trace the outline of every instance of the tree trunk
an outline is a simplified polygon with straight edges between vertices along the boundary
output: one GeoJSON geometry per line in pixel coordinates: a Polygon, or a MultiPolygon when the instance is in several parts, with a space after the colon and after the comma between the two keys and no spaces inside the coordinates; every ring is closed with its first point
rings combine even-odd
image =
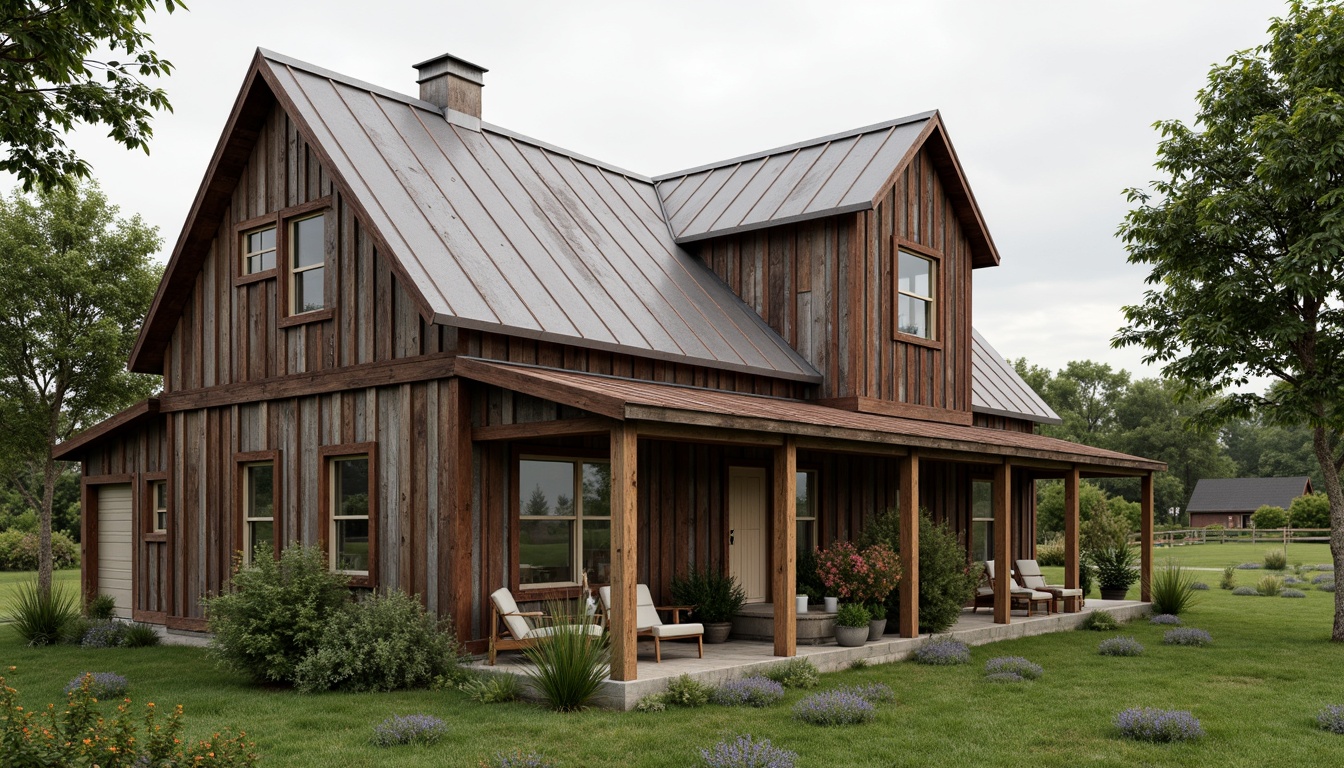
{"type": "Polygon", "coordinates": [[[1321,470],[1326,492],[1330,505],[1330,546],[1334,567],[1335,591],[1334,595],[1335,609],[1331,639],[1336,642],[1344,642],[1344,491],[1326,429],[1321,426],[1313,427],[1313,446],[1321,470]]]}
{"type": "Polygon", "coordinates": [[[40,512],[39,542],[38,585],[40,593],[45,596],[51,595],[53,577],[52,527],[53,517],[54,488],[56,479],[56,464],[50,455],[49,447],[43,471],[43,488],[40,512]]]}

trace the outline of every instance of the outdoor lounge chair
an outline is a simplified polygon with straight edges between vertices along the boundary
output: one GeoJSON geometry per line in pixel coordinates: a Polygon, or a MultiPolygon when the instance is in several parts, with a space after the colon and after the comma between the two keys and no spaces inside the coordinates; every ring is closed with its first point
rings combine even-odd
{"type": "Polygon", "coordinates": [[[1026,588],[1049,593],[1054,596],[1055,612],[1065,611],[1070,612],[1076,612],[1080,610],[1084,599],[1083,590],[1075,588],[1071,589],[1061,585],[1047,585],[1037,560],[1016,560],[1017,575],[1022,586],[1026,588]]]}
{"type": "MultiPolygon", "coordinates": [[[[702,623],[680,623],[680,612],[690,610],[691,606],[655,606],[649,588],[643,584],[637,584],[636,629],[637,639],[642,637],[653,638],[656,662],[661,663],[661,651],[660,644],[662,639],[696,639],[698,647],[699,657],[703,659],[703,638],[704,628],[702,623]],[[672,611],[673,624],[664,624],[659,615],[659,610],[672,611]]],[[[609,617],[611,613],[611,586],[603,586],[598,590],[603,609],[609,617]]]]}
{"type": "MultiPolygon", "coordinates": [[[[555,630],[554,625],[536,626],[549,621],[550,617],[541,611],[521,612],[509,588],[500,588],[491,594],[492,613],[488,653],[488,661],[491,666],[495,665],[497,653],[503,650],[518,650],[535,645],[538,641],[553,634],[555,630]],[[502,620],[505,635],[501,636],[498,631],[502,620]]],[[[604,632],[600,624],[585,624],[588,635],[600,636],[604,632]]]]}
{"type": "MultiPolygon", "coordinates": [[[[1054,601],[1054,596],[1047,592],[1041,592],[1016,585],[1010,581],[1010,607],[1025,607],[1028,617],[1032,616],[1034,604],[1044,604],[1048,615],[1051,611],[1054,601]]],[[[993,607],[995,600],[995,561],[986,561],[983,576],[985,582],[977,590],[973,607],[973,614],[977,611],[979,607],[993,607]]]]}

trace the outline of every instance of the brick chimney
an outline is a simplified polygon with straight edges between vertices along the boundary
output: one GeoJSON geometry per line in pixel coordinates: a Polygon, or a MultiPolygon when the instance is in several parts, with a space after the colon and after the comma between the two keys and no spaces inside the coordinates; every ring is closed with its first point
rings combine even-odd
{"type": "Polygon", "coordinates": [[[450,54],[445,54],[414,65],[418,73],[419,98],[443,109],[445,118],[450,122],[474,130],[480,131],[483,76],[487,70],[450,54]]]}

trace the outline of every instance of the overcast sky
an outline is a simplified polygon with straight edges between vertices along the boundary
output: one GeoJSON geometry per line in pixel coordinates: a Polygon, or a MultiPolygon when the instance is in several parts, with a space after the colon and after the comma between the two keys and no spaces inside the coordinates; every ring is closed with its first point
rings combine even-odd
{"type": "Polygon", "coordinates": [[[1192,119],[1195,95],[1213,64],[1265,40],[1269,18],[1287,12],[1282,0],[1039,1],[945,0],[714,2],[475,2],[406,0],[298,2],[246,0],[194,0],[189,11],[150,17],[156,50],[177,66],[164,83],[176,112],[157,117],[151,156],[122,150],[93,128],[70,137],[114,203],[158,226],[170,253],[256,46],[263,47],[403,93],[416,94],[414,63],[448,52],[485,67],[484,120],[646,175],[668,172],[931,109],[939,109],[1001,256],[1001,267],[976,270],[974,324],[1003,355],[1058,369],[1070,360],[1091,358],[1147,376],[1136,350],[1111,350],[1109,341],[1123,321],[1119,308],[1140,298],[1145,271],[1129,265],[1114,233],[1128,207],[1121,191],[1154,178],[1157,119],[1192,119]]]}

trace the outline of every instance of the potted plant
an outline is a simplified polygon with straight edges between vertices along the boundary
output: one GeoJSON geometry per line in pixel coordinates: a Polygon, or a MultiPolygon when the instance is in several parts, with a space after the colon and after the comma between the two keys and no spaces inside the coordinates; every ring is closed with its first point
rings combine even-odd
{"type": "Polygon", "coordinates": [[[871,619],[871,613],[860,603],[847,603],[840,607],[836,615],[835,624],[835,632],[837,643],[844,647],[855,647],[863,645],[869,639],[869,626],[871,619]]]}
{"type": "Polygon", "coordinates": [[[1133,549],[1127,546],[1106,548],[1092,553],[1090,557],[1095,573],[1102,599],[1111,600],[1123,600],[1129,588],[1138,578],[1135,553],[1133,549]]]}
{"type": "Polygon", "coordinates": [[[679,604],[692,606],[691,615],[705,625],[704,641],[708,643],[725,643],[731,633],[733,616],[742,608],[746,598],[745,593],[732,576],[706,569],[693,571],[684,577],[674,577],[671,583],[671,590],[674,601],[679,604]]]}
{"type": "Polygon", "coordinates": [[[881,602],[876,602],[865,606],[870,614],[869,631],[868,640],[873,641],[881,639],[882,635],[884,634],[887,622],[887,612],[885,604],[881,602]]]}
{"type": "MultiPolygon", "coordinates": [[[[901,567],[899,557],[891,547],[884,543],[878,543],[860,550],[848,541],[837,541],[830,547],[817,554],[817,574],[829,594],[868,605],[883,604],[898,585],[901,575],[901,567]]],[[[876,636],[880,636],[885,624],[882,629],[876,630],[876,636]]]]}

